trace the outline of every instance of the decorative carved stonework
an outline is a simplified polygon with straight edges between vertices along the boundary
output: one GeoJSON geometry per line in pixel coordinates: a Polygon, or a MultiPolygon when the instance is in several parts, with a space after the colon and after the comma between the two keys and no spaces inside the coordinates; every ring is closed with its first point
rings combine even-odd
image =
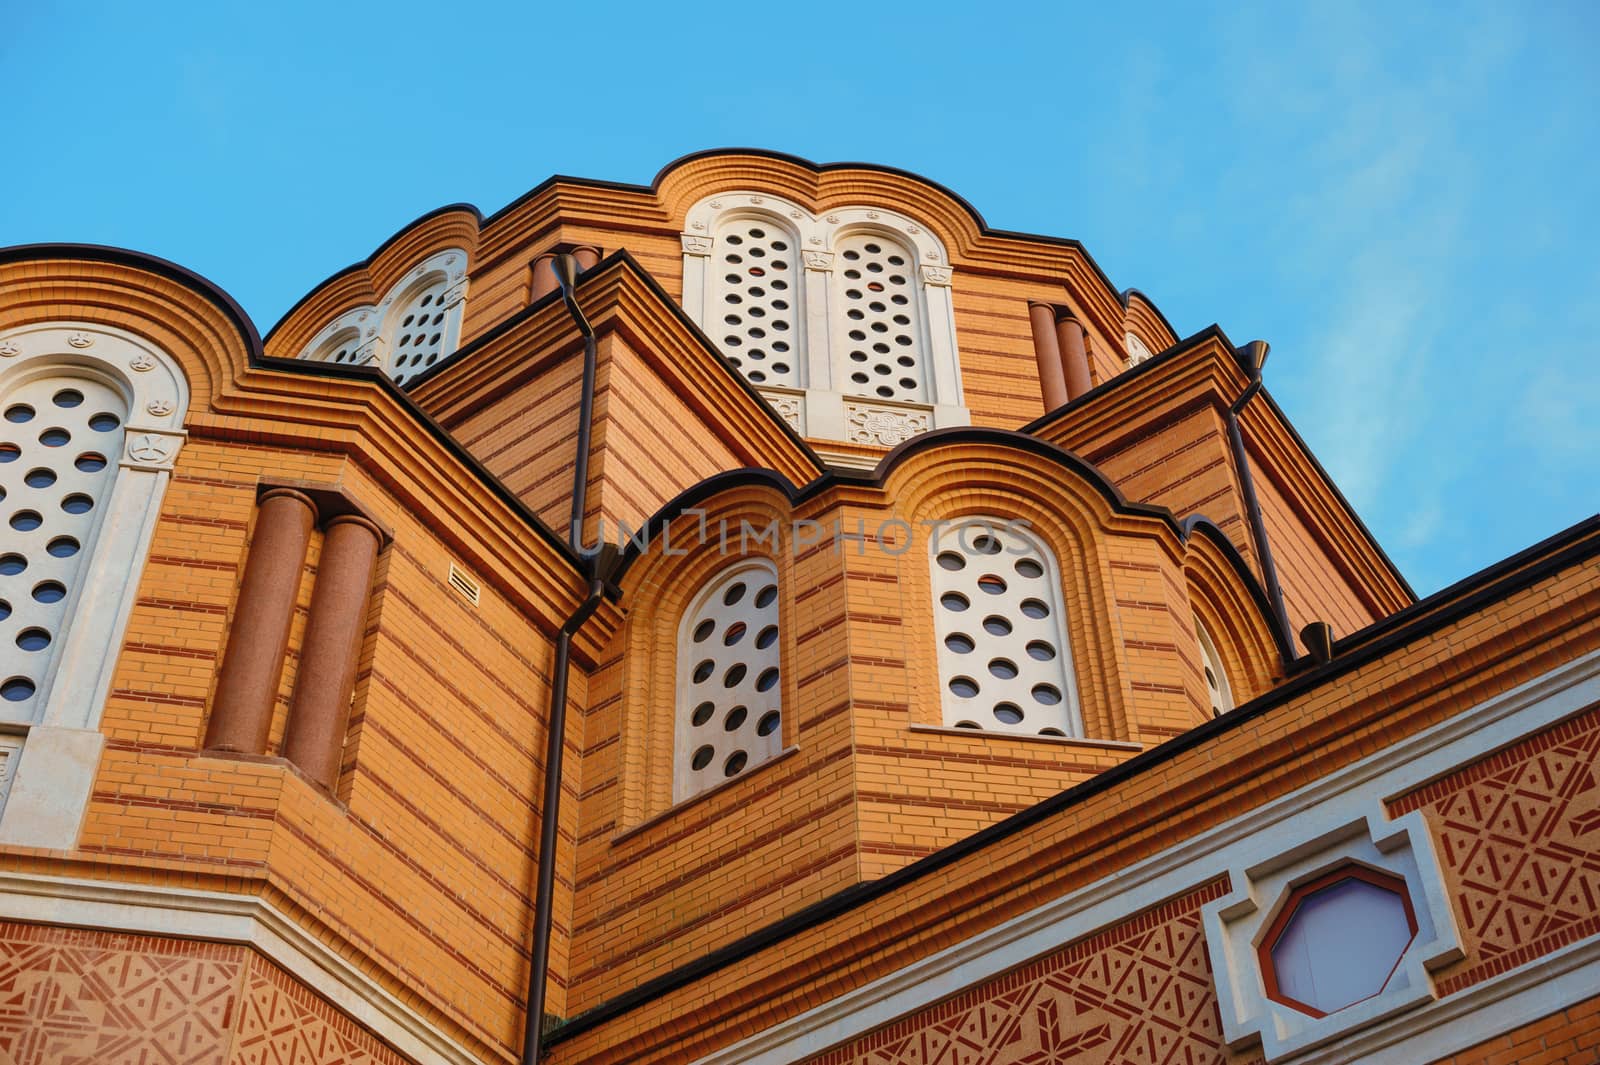
{"type": "Polygon", "coordinates": [[[21,348],[15,343],[9,340],[4,342],[0,342],[0,357],[4,357],[8,358],[16,356],[21,352],[21,348]]]}
{"type": "Polygon", "coordinates": [[[834,253],[830,251],[807,251],[803,252],[806,269],[831,270],[833,266],[834,253]]]}
{"type": "Polygon", "coordinates": [[[701,235],[684,233],[680,235],[682,249],[685,254],[698,255],[710,255],[713,244],[712,238],[701,235]]]}
{"type": "Polygon", "coordinates": [[[441,299],[446,308],[452,308],[458,305],[464,300],[468,284],[464,278],[457,281],[447,288],[441,299]]]}
{"type": "Polygon", "coordinates": [[[146,408],[149,413],[156,416],[165,416],[170,414],[174,410],[174,405],[172,401],[164,398],[152,400],[148,403],[146,408]]]}
{"type": "Polygon", "coordinates": [[[925,284],[930,285],[948,287],[951,283],[952,271],[949,267],[922,266],[922,276],[925,284]]]}
{"type": "Polygon", "coordinates": [[[75,332],[68,337],[67,343],[74,348],[84,349],[93,345],[95,341],[93,337],[88,334],[81,332],[75,332]]]}
{"type": "Polygon", "coordinates": [[[855,403],[846,403],[846,419],[848,439],[854,443],[893,447],[931,428],[931,413],[926,410],[869,406],[855,403]]]}
{"type": "Polygon", "coordinates": [[[797,395],[763,393],[764,397],[774,409],[790,426],[796,433],[803,434],[802,409],[802,398],[797,395]]]}
{"type": "Polygon", "coordinates": [[[154,470],[170,470],[186,435],[181,432],[130,428],[126,435],[124,465],[139,469],[154,470]]]}
{"type": "Polygon", "coordinates": [[[131,359],[128,364],[130,368],[137,372],[147,372],[153,369],[157,364],[155,359],[147,353],[141,352],[131,359]]]}

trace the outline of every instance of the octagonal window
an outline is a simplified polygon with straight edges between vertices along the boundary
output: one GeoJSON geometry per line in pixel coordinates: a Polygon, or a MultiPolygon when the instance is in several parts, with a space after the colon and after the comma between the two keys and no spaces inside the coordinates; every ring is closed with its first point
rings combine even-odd
{"type": "Polygon", "coordinates": [[[1269,997],[1318,1018],[1378,995],[1390,983],[1419,926],[1403,879],[1363,867],[1349,864],[1294,889],[1260,945],[1260,961],[1269,997]]]}

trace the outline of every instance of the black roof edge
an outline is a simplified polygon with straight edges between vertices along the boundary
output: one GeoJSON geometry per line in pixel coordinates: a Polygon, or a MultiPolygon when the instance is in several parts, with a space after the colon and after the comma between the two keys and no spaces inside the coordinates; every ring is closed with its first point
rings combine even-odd
{"type": "Polygon", "coordinates": [[[1152,310],[1174,338],[1180,336],[1167,317],[1154,300],[1146,293],[1135,287],[1129,287],[1119,292],[1119,298],[1126,311],[1132,297],[1137,296],[1152,310]]]}
{"type": "MultiPolygon", "coordinates": [[[[712,354],[739,387],[759,405],[786,436],[802,450],[818,469],[825,469],[826,465],[805,440],[738,371],[705,333],[671,297],[647,269],[626,248],[615,250],[576,278],[575,294],[580,294],[585,281],[616,265],[627,267],[645,283],[652,293],[691,334],[705,350],[712,354]]],[[[414,388],[478,350],[492,339],[503,334],[529,318],[546,304],[561,299],[559,288],[510,316],[409,381],[406,388],[414,388]]]]}
{"type": "Polygon", "coordinates": [[[1180,522],[1168,507],[1130,500],[1093,464],[1073,452],[1024,432],[990,427],[961,426],[935,430],[915,436],[887,452],[872,471],[827,468],[808,484],[797,486],[776,471],[755,467],[722,472],[686,488],[653,513],[624,547],[613,579],[619,582],[645,549],[675,518],[715,495],[742,486],[758,486],[777,490],[794,507],[837,485],[854,485],[879,489],[897,466],[913,454],[951,444],[988,443],[1031,454],[1073,471],[1098,491],[1117,513],[1161,519],[1183,542],[1196,534],[1205,536],[1219,548],[1257,606],[1285,663],[1293,662],[1294,655],[1273,623],[1265,594],[1230,540],[1211,520],[1197,514],[1180,522]]]}
{"type": "Polygon", "coordinates": [[[239,329],[246,344],[249,366],[306,375],[373,381],[395,398],[428,432],[478,476],[481,481],[581,573],[587,572],[577,554],[452,436],[384,374],[376,369],[268,356],[251,318],[224,289],[202,276],[165,259],[121,248],[88,244],[50,243],[0,247],[0,263],[31,260],[76,259],[112,263],[152,272],[175,281],[201,295],[227,315],[239,329]]]}
{"type": "Polygon", "coordinates": [[[0,263],[34,260],[77,259],[116,264],[144,270],[166,277],[203,296],[234,322],[246,344],[247,351],[253,360],[263,352],[263,341],[253,321],[233,297],[213,281],[187,268],[157,256],[108,245],[76,243],[35,243],[0,247],[0,263]]]}
{"type": "Polygon", "coordinates": [[[334,272],[315,284],[281,316],[267,332],[263,342],[270,341],[283,324],[323,288],[334,281],[355,271],[370,268],[372,262],[391,246],[417,226],[436,217],[453,212],[466,212],[474,216],[479,226],[483,225],[483,214],[474,204],[457,202],[429,210],[397,229],[364,259],[352,263],[334,272]]]}
{"type": "MultiPolygon", "coordinates": [[[[1448,589],[1463,598],[1452,605],[1421,618],[1410,629],[1402,627],[1299,674],[1252,701],[927,856],[875,880],[850,887],[586,1011],[555,1029],[544,1042],[557,1044],[596,1027],[655,998],[928,875],[1164,763],[1222,733],[1242,727],[1276,707],[1346,673],[1564,569],[1600,555],[1600,538],[1582,541],[1600,531],[1600,515],[1582,521],[1528,549],[1474,574],[1448,589]],[[1529,554],[1548,553],[1543,564],[1527,565],[1529,554]]],[[[1435,595],[1415,607],[1438,602],[1435,595]]]]}
{"type": "Polygon", "coordinates": [[[1261,395],[1288,430],[1293,440],[1310,460],[1317,473],[1330,488],[1340,504],[1354,521],[1359,530],[1411,600],[1417,601],[1417,594],[1403,573],[1390,557],[1363,520],[1358,512],[1345,496],[1335,480],[1330,476],[1315,454],[1267,389],[1262,387],[1261,395]]]}
{"type": "MultiPolygon", "coordinates": [[[[1126,369],[1065,404],[1051,410],[1023,426],[1021,431],[1029,433],[1036,432],[1116,386],[1150,371],[1156,366],[1206,340],[1215,337],[1238,357],[1238,348],[1234,345],[1220,325],[1214,323],[1188,337],[1182,338],[1168,348],[1137,365],[1126,369]]],[[[1373,534],[1282,409],[1264,386],[1259,391],[1289,433],[1292,439],[1310,461],[1316,473],[1330,489],[1338,502],[1410,599],[1417,600],[1416,592],[1373,534]]]]}
{"type": "Polygon", "coordinates": [[[867,170],[907,178],[918,182],[949,198],[969,214],[984,236],[1023,240],[1072,248],[1082,254],[1106,289],[1121,298],[1121,294],[1095,259],[1078,239],[1051,236],[993,228],[967,199],[940,183],[910,170],[879,164],[859,162],[836,162],[820,164],[800,156],[771,149],[743,147],[722,147],[699,150],[680,156],[664,165],[647,184],[556,174],[550,176],[487,216],[472,204],[456,203],[430,211],[402,227],[364,260],[336,272],[314,286],[282,316],[267,334],[268,340],[293,313],[321,288],[351,270],[366,266],[396,239],[415,226],[436,215],[453,210],[465,210],[477,215],[480,229],[491,225],[519,206],[561,184],[653,194],[672,171],[693,161],[724,155],[750,155],[778,160],[802,167],[818,174],[845,169],[867,170]]]}
{"type": "Polygon", "coordinates": [[[587,564],[564,538],[559,536],[497,477],[386,374],[377,368],[263,355],[251,357],[251,365],[260,368],[305,375],[374,382],[392,397],[448,451],[476,475],[480,482],[505,504],[580,574],[588,575],[587,564]]]}

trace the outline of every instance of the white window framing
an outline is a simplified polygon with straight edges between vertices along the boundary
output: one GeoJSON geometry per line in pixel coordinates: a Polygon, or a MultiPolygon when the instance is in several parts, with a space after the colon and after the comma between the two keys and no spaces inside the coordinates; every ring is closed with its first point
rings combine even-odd
{"type": "Polygon", "coordinates": [[[94,324],[70,322],[33,325],[0,334],[0,411],[28,405],[31,416],[0,420],[0,449],[13,460],[0,464],[7,535],[5,553],[20,556],[0,573],[0,596],[9,601],[11,617],[0,623],[0,667],[11,697],[0,699],[0,728],[22,741],[0,825],[0,843],[67,848],[74,846],[104,741],[97,730],[167,484],[186,435],[181,428],[190,398],[186,377],[177,361],[132,333],[94,324]]]}
{"type": "Polygon", "coordinates": [[[1153,354],[1148,347],[1135,333],[1128,331],[1125,335],[1125,346],[1127,354],[1127,363],[1129,367],[1135,366],[1151,358],[1153,354]]]}
{"type": "Polygon", "coordinates": [[[782,751],[779,605],[777,572],[770,560],[740,561],[716,573],[693,599],[680,624],[677,645],[673,802],[680,802],[773,758],[782,751]]]}
{"type": "Polygon", "coordinates": [[[1083,724],[1067,628],[1060,570],[1052,551],[1020,523],[996,517],[974,517],[941,529],[930,540],[930,569],[943,721],[946,726],[1018,734],[1082,738],[1083,724]]]}
{"type": "Polygon", "coordinates": [[[971,423],[963,399],[951,293],[952,270],[943,243],[918,223],[894,211],[864,206],[840,207],[819,216],[780,196],[746,190],[711,195],[690,208],[682,235],[685,310],[798,432],[814,438],[890,447],[930,429],[971,423]],[[748,232],[760,228],[769,242],[781,231],[782,254],[799,254],[776,273],[792,272],[785,300],[792,312],[793,358],[781,380],[768,372],[756,377],[749,357],[751,328],[764,328],[746,313],[752,266],[772,278],[773,248],[752,260],[748,232]]]}
{"type": "Polygon", "coordinates": [[[1202,654],[1202,666],[1213,716],[1219,716],[1233,709],[1235,704],[1229,680],[1213,640],[1205,626],[1196,617],[1195,630],[1202,654]]]}
{"type": "Polygon", "coordinates": [[[399,384],[404,384],[459,348],[461,323],[467,289],[468,254],[460,249],[448,249],[432,255],[408,271],[405,278],[393,285],[377,305],[365,305],[346,311],[320,330],[299,357],[304,359],[362,366],[378,366],[399,384]]]}

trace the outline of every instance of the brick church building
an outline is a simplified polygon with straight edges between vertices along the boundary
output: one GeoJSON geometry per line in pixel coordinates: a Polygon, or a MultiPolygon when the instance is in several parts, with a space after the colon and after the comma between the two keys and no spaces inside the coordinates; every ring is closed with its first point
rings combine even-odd
{"type": "Polygon", "coordinates": [[[131,251],[69,244],[0,248],[0,1064],[343,1065],[967,1065],[1596,1061],[1600,1026],[1600,520],[1591,519],[1419,601],[1262,385],[1268,346],[1211,328],[1180,337],[1148,296],[1114,286],[1077,241],[993,230],[952,191],[896,169],[721,150],[674,161],[648,187],[556,176],[488,218],[462,204],[434,210],[307,294],[265,337],[227,293],[180,266],[131,251]]]}

